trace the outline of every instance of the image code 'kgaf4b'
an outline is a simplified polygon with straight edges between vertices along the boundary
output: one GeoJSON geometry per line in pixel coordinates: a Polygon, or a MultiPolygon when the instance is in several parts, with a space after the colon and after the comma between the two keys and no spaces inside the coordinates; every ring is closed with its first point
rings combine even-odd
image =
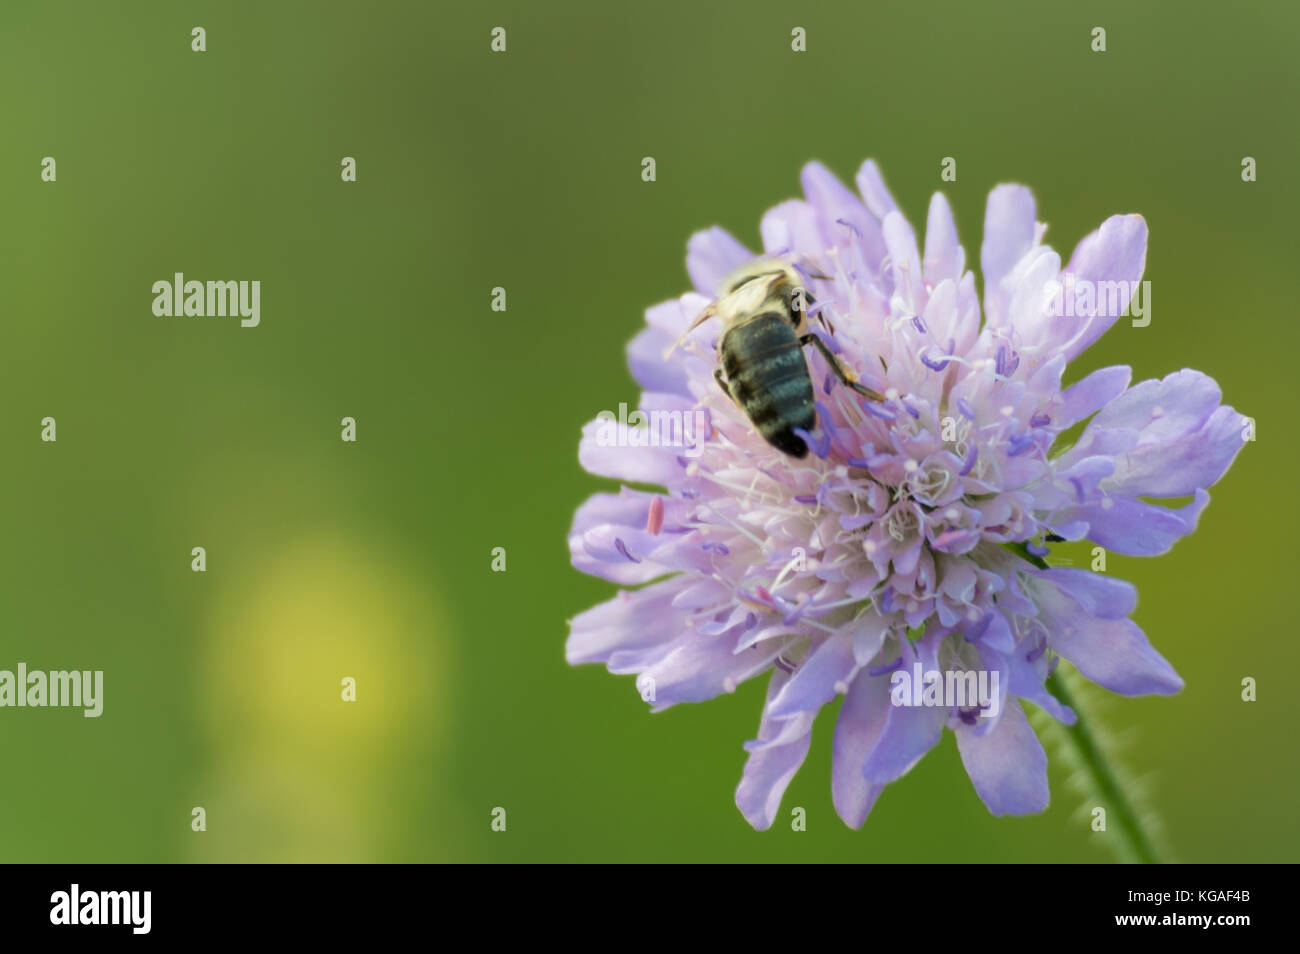
{"type": "Polygon", "coordinates": [[[597,440],[598,420],[584,428],[579,460],[593,474],[665,490],[597,493],[578,508],[568,541],[575,568],[628,588],[572,620],[565,653],[570,663],[604,662],[612,673],[635,675],[637,691],[657,710],[733,691],[745,679],[770,673],[761,721],[734,798],[751,826],[767,829],[807,749],[819,709],[842,693],[833,739],[832,802],[846,825],[860,827],[884,787],[904,774],[951,729],[976,793],[994,815],[1035,813],[1048,806],[1047,757],[1021,706],[1026,699],[1067,725],[1076,715],[1046,688],[1062,658],[1089,680],[1119,694],[1176,693],[1184,683],[1131,619],[1137,590],[1128,582],[1086,569],[1049,565],[1051,545],[1080,539],[1121,554],[1158,556],[1195,529],[1213,486],[1240,451],[1253,423],[1224,403],[1214,380],[1190,368],[1131,386],[1128,366],[1103,367],[1062,388],[1066,367],[1126,312],[1144,271],[1148,227],[1140,215],[1114,215],[1079,243],[1066,265],[1044,239],[1031,192],[1021,185],[998,185],[988,197],[981,254],[983,309],[946,199],[937,193],[930,203],[923,248],[870,160],[857,173],[857,195],[816,162],[802,171],[804,199],[782,202],[762,218],[760,256],[717,227],[691,237],[686,264],[695,291],[648,309],[647,326],[627,346],[644,413],[707,414],[708,428],[691,446],[597,440]],[[925,691],[896,692],[901,674],[930,674],[925,691]],[[1085,419],[1088,424],[1069,446],[1057,437],[1085,419]],[[1150,501],[1187,497],[1176,507],[1150,501]]]}

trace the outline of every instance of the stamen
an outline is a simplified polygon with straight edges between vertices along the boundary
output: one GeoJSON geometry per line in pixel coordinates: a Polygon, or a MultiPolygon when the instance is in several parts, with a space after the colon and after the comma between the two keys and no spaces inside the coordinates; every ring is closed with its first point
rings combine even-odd
{"type": "Polygon", "coordinates": [[[778,574],[771,587],[772,592],[779,589],[789,572],[797,567],[806,558],[801,556],[796,555],[786,564],[778,574]]]}
{"type": "Polygon", "coordinates": [[[621,538],[615,538],[615,544],[616,548],[629,562],[637,563],[643,562],[640,559],[632,555],[621,538]]]}
{"type": "Polygon", "coordinates": [[[791,625],[800,619],[804,611],[810,605],[810,600],[802,597],[796,602],[792,602],[781,597],[772,595],[777,607],[783,610],[782,621],[784,625],[791,625]]]}
{"type": "Polygon", "coordinates": [[[949,363],[949,359],[936,360],[932,360],[928,357],[928,353],[932,348],[926,347],[919,353],[919,357],[922,363],[928,368],[937,372],[945,370],[949,363]]]}
{"type": "Polygon", "coordinates": [[[764,542],[747,529],[729,518],[708,503],[702,501],[700,505],[713,514],[721,519],[728,524],[735,530],[750,539],[753,543],[761,548],[764,542]]]}
{"type": "Polygon", "coordinates": [[[1027,434],[1019,434],[1011,438],[1008,453],[1009,457],[1019,456],[1030,450],[1035,446],[1032,437],[1027,434]]]}
{"type": "Polygon", "coordinates": [[[1017,369],[1019,364],[1019,357],[1017,353],[1009,350],[1005,345],[1000,345],[996,353],[995,372],[999,377],[1007,377],[1017,369]]]}
{"type": "Polygon", "coordinates": [[[965,476],[969,474],[975,466],[978,455],[978,450],[976,445],[972,444],[968,451],[963,463],[963,467],[959,472],[959,476],[965,476]]]}

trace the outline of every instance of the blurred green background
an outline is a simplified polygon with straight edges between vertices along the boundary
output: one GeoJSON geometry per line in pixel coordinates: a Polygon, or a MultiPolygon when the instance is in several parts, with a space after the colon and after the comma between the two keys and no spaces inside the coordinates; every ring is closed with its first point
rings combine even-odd
{"type": "Polygon", "coordinates": [[[1050,811],[1027,819],[990,818],[967,781],[951,738],[885,793],[860,833],[833,815],[829,783],[832,706],[778,816],[805,806],[809,830],[752,832],[731,801],[764,695],[761,680],[713,702],[649,716],[630,679],[564,664],[566,620],[615,590],[570,568],[565,541],[574,508],[607,482],[583,474],[575,458],[581,423],[638,395],[622,356],[647,306],[685,291],[684,243],[693,230],[720,223],[755,248],[760,214],[797,191],[800,165],[817,157],[847,180],[871,156],[918,228],[946,155],[958,159],[958,182],[943,184],[974,265],[988,189],[1003,180],[1030,184],[1062,254],[1112,212],[1142,212],[1151,228],[1152,325],[1118,325],[1069,372],[1128,362],[1139,380],[1191,365],[1211,374],[1260,431],[1214,494],[1199,531],[1160,560],[1111,557],[1110,571],[1140,586],[1139,622],[1188,682],[1181,696],[1116,702],[1108,711],[1182,861],[1296,860],[1296,714],[1294,427],[1297,36],[1300,9],[1279,3],[1095,2],[1086,13],[1039,3],[419,3],[21,3],[0,9],[4,139],[0,150],[3,545],[0,549],[0,667],[105,669],[105,715],[94,721],[73,710],[0,709],[0,861],[466,860],[1109,860],[1054,760],[1050,811]],[[178,270],[193,278],[261,280],[262,325],[153,317],[151,283],[178,270]],[[1259,679],[1258,702],[1239,701],[1242,676],[1259,679]],[[341,677],[357,678],[358,703],[339,701],[341,677]],[[207,547],[208,572],[190,572],[191,547],[207,547]],[[488,50],[492,27],[507,27],[507,53],[488,50]],[[358,182],[340,182],[341,157],[357,158],[358,182]],[[341,417],[357,418],[358,443],[340,441],[341,417]],[[56,157],[58,182],[40,182],[41,157],[56,157]],[[1256,157],[1259,182],[1241,182],[1241,157],[1256,157]],[[807,29],[808,52],[790,52],[791,27],[807,29]],[[40,442],[44,416],[58,419],[58,443],[40,442]],[[492,287],[507,288],[508,312],[489,310],[492,287]],[[658,182],[640,180],[641,157],[657,158],[658,182]],[[190,51],[191,27],[207,29],[207,53],[190,51]],[[191,807],[206,807],[208,831],[190,831],[191,807]],[[1090,51],[1092,27],[1106,27],[1108,52],[1090,51]],[[495,546],[507,548],[508,572],[490,572],[495,546]],[[490,831],[495,806],[507,809],[507,832],[490,831]]]}

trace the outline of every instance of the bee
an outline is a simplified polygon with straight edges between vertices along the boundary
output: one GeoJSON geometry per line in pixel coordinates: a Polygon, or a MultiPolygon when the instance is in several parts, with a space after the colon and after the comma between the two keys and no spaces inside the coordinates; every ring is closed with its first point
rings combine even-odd
{"type": "Polygon", "coordinates": [[[791,457],[804,458],[809,449],[795,429],[810,433],[817,424],[813,381],[802,349],[809,344],[816,346],[841,383],[870,400],[880,402],[886,398],[858,382],[855,374],[841,365],[825,342],[809,328],[807,311],[815,302],[793,265],[770,259],[760,259],[735,270],[724,282],[722,296],[705,308],[686,333],[715,316],[721,319],[723,328],[717,347],[719,363],[713,374],[724,393],[742,410],[758,432],[769,444],[791,457]]]}

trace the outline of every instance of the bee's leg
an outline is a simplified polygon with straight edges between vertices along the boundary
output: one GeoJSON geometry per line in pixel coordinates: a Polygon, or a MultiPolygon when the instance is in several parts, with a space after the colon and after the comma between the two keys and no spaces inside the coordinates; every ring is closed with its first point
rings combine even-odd
{"type": "Polygon", "coordinates": [[[722,375],[722,370],[720,367],[714,369],[714,376],[719,386],[729,399],[735,402],[735,398],[732,394],[726,381],[722,375]]]}
{"type": "MultiPolygon", "coordinates": [[[[827,316],[826,309],[819,309],[815,317],[830,334],[835,335],[835,327],[827,316]]],[[[816,303],[810,297],[810,305],[816,303]]]]}
{"type": "Polygon", "coordinates": [[[814,333],[809,333],[799,338],[801,346],[812,344],[816,346],[823,356],[829,366],[843,384],[866,398],[875,402],[882,402],[886,400],[880,393],[860,383],[850,376],[851,372],[846,371],[822,339],[814,333]]]}

